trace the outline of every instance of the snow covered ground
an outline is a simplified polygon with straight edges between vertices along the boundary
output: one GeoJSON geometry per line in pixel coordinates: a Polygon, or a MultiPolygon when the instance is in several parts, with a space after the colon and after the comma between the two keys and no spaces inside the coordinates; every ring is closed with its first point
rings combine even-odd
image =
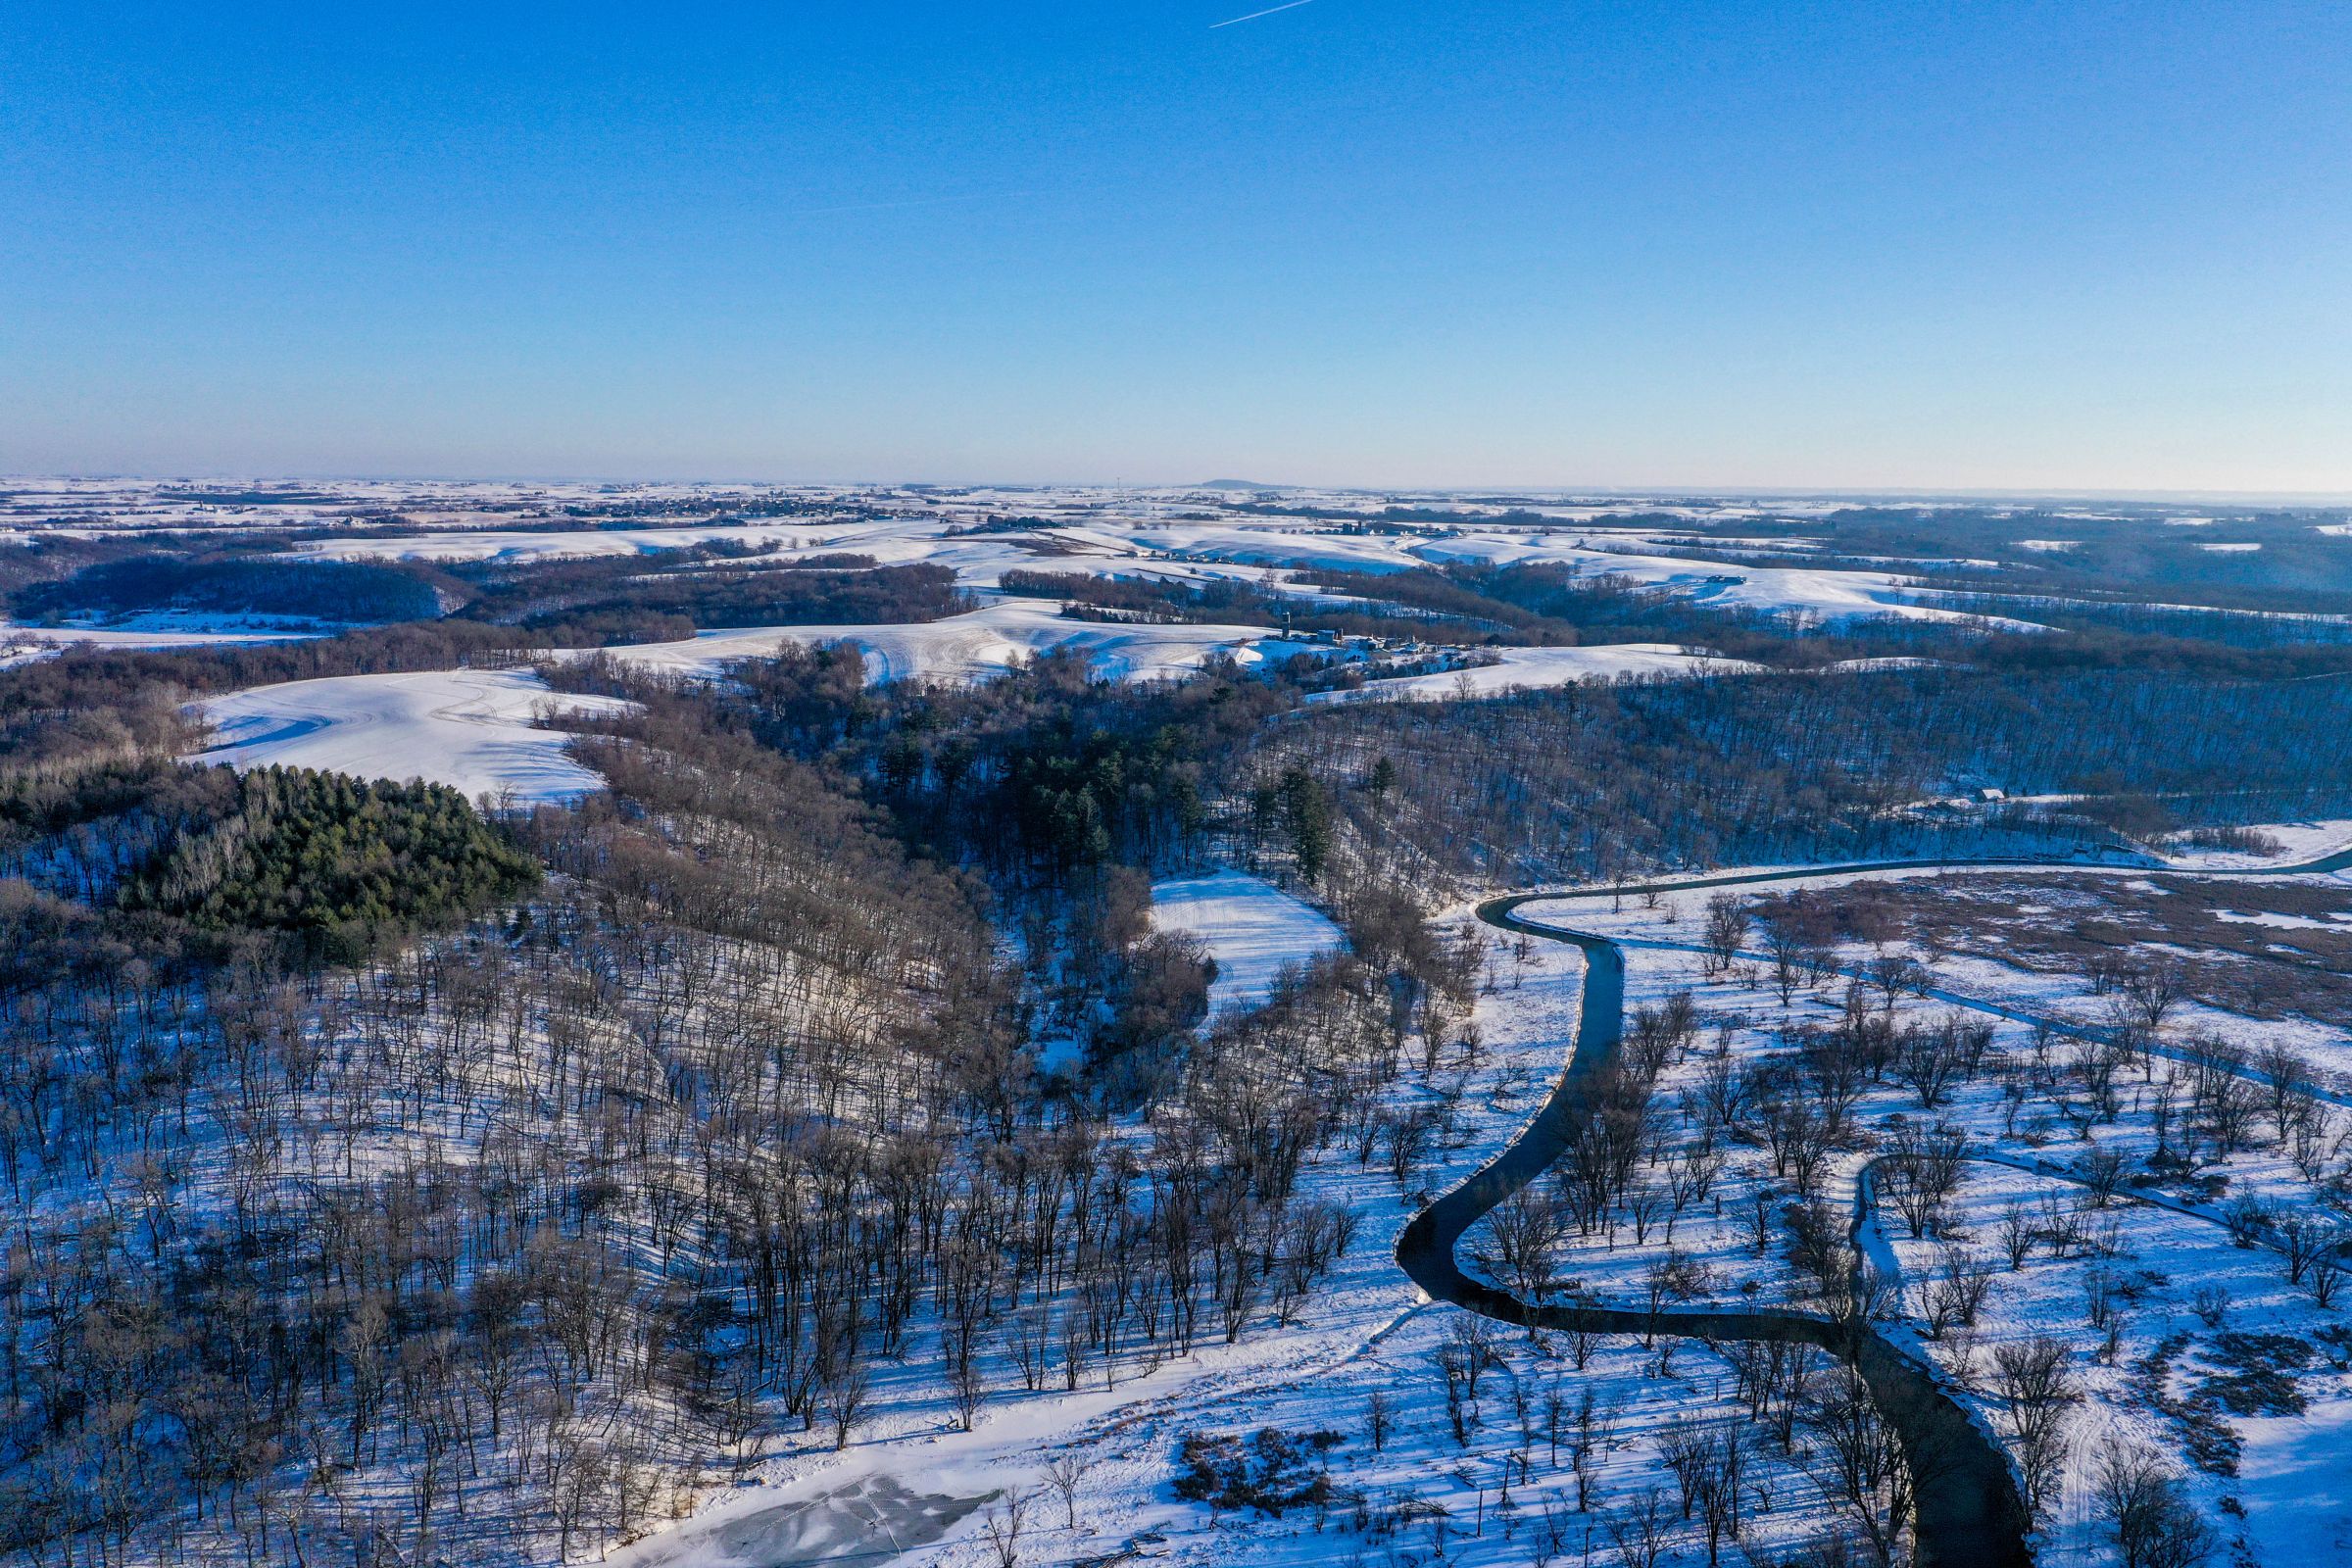
{"type": "Polygon", "coordinates": [[[1312,694],[1307,700],[1313,703],[1394,700],[1432,700],[1461,697],[1494,697],[1515,690],[1561,686],[1586,681],[1648,676],[1696,677],[1758,671],[1762,666],[1675,645],[1657,644],[1626,644],[1569,648],[1498,648],[1499,662],[1450,671],[1368,681],[1362,687],[1312,694]]]}
{"type": "Polygon", "coordinates": [[[2352,820],[2328,819],[2253,825],[2252,830],[2274,840],[2279,848],[2274,852],[2255,853],[2220,850],[2167,850],[2164,858],[2169,865],[2195,870],[2252,869],[2275,865],[2289,865],[2321,858],[2352,846],[2352,820]]]}
{"type": "Polygon", "coordinates": [[[341,561],[405,560],[447,564],[489,561],[512,563],[542,560],[621,557],[686,549],[702,543],[727,543],[756,551],[814,549],[827,551],[834,529],[823,524],[788,520],[776,523],[547,531],[464,528],[422,534],[317,540],[301,545],[299,553],[318,559],[341,561]]]}
{"type": "MultiPolygon", "coordinates": [[[[2017,1268],[1997,1266],[1974,1331],[1920,1342],[1940,1363],[1984,1370],[2001,1344],[2057,1332],[2088,1349],[2099,1335],[2084,1324],[2086,1278],[2103,1273],[2122,1284],[2120,1342],[2114,1354],[2084,1354],[2077,1367],[2083,1399],[2075,1413],[2059,1542],[2071,1549],[2045,1553],[2044,1561],[2100,1560],[2082,1549],[2104,1534],[2092,1496],[2099,1465],[2126,1445],[2163,1451],[2180,1443],[2173,1421],[2147,1406],[2148,1359],[2167,1341],[2185,1341],[2167,1381],[2177,1395],[2208,1374],[2200,1354],[2221,1331],[2312,1335],[2331,1321],[2286,1281],[2276,1253],[2236,1245],[2223,1226],[2193,1221],[2164,1208],[2121,1199],[2082,1212],[2112,1253],[2062,1257],[2038,1249],[2017,1268]],[[2209,1328],[2196,1303],[2217,1298],[2225,1303],[2209,1328]]],[[[2196,1477],[2199,1500],[2216,1525],[2231,1524],[2217,1508],[2220,1496],[2234,1496],[2246,1511],[2245,1534],[2258,1562],[2277,1568],[2301,1568],[2352,1558],[2352,1498],[2322,1483],[2352,1468],[2352,1388],[2322,1373],[2297,1380],[2308,1408],[2296,1413],[2231,1415],[2229,1422],[2244,1446],[2235,1478],[2196,1477]]],[[[1956,1197],[1949,1236],[1989,1250],[2007,1209],[2018,1204],[2038,1215],[2055,1206],[2071,1212],[2084,1198],[2079,1189],[2005,1166],[1971,1164],[1956,1197]]],[[[1888,1224],[1911,1300],[1938,1266],[1944,1238],[1912,1239],[1900,1224],[1888,1224]]],[[[2079,1157],[2061,1148],[2053,1156],[2070,1165],[2079,1157]]]]}
{"type": "MultiPolygon", "coordinates": [[[[1659,1445],[1679,1422],[1727,1427],[1737,1419],[1732,1375],[1721,1356],[1685,1343],[1667,1359],[1631,1338],[1595,1347],[1581,1364],[1558,1338],[1494,1334],[1492,1368],[1457,1440],[1446,1417],[1436,1361],[1466,1315],[1427,1303],[1392,1260],[1396,1236],[1420,1200],[1341,1146],[1323,1150],[1302,1172],[1299,1198],[1347,1204],[1360,1227],[1335,1271],[1282,1327],[1263,1321],[1237,1346],[1213,1344],[1102,1387],[1100,1371],[1075,1393],[1000,1387],[969,1433],[957,1431],[934,1381],[890,1373],[869,1425],[843,1454],[812,1445],[771,1459],[757,1478],[706,1496],[692,1519],[611,1554],[624,1568],[999,1567],[989,1526],[1003,1530],[1011,1498],[1024,1504],[1015,1560],[1036,1565],[1143,1560],[1192,1568],[1328,1568],[1331,1563],[1436,1562],[1482,1568],[1614,1558],[1609,1531],[1658,1489],[1670,1550],[1659,1563],[1703,1563],[1704,1540],[1682,1521],[1659,1445]],[[1270,1517],[1182,1500],[1171,1490],[1178,1445],[1188,1433],[1250,1434],[1265,1428],[1332,1434],[1328,1464],[1336,1486],[1362,1498],[1270,1517]],[[1569,1413],[1586,1388],[1597,1396],[1590,1510],[1579,1511],[1569,1454],[1545,1441],[1544,1412],[1554,1394],[1569,1413]],[[1080,1467],[1069,1508],[1047,1482],[1046,1466],[1066,1458],[1080,1467]],[[1368,1429],[1377,1402],[1389,1430],[1376,1446],[1368,1429]]],[[[1443,1130],[1421,1185],[1441,1190],[1472,1172],[1540,1105],[1569,1047],[1583,968],[1573,950],[1544,943],[1521,958],[1493,955],[1477,1048],[1396,1087],[1399,1102],[1439,1115],[1443,1130]]],[[[1818,1488],[1799,1463],[1759,1449],[1747,1474],[1759,1493],[1742,1544],[1760,1561],[1779,1561],[1823,1523],[1818,1488]]]]}
{"type": "Polygon", "coordinates": [[[207,700],[194,706],[217,729],[217,744],[189,760],[244,768],[275,764],[337,771],[368,778],[423,779],[462,790],[470,798],[500,794],[524,804],[572,798],[601,787],[599,776],[564,754],[567,736],[533,724],[546,711],[604,712],[628,706],[609,698],[556,696],[533,671],[518,669],[464,669],[419,673],[348,676],[281,683],[207,700]]]}
{"type": "Polygon", "coordinates": [[[1013,566],[1050,567],[1064,549],[1087,550],[1083,543],[1066,547],[1054,538],[1023,533],[948,537],[944,518],[916,517],[876,521],[828,522],[799,518],[760,524],[718,523],[698,526],[593,529],[570,531],[471,530],[386,537],[319,540],[303,546],[303,553],[330,561],[398,560],[450,564],[485,562],[517,564],[566,559],[614,558],[678,551],[704,544],[728,545],[756,553],[753,563],[802,561],[830,556],[863,556],[885,566],[929,562],[955,568],[962,581],[992,586],[1004,570],[1013,566]]]}
{"type": "Polygon", "coordinates": [[[2269,1561],[2291,1568],[2352,1561],[2352,1498],[2347,1498],[2342,1485],[2348,1463],[2352,1463],[2352,1395],[2317,1399],[2300,1415],[2244,1418],[2239,1424],[2245,1443],[2236,1489],[2260,1536],[2270,1547],[2269,1561]]]}
{"type": "Polygon", "coordinates": [[[322,635],[317,626],[257,626],[251,617],[211,618],[194,616],[174,617],[141,617],[137,623],[106,627],[39,626],[0,623],[0,651],[53,650],[80,644],[103,649],[155,650],[193,647],[282,642],[322,635]]]}
{"type": "MultiPolygon", "coordinates": [[[[2004,1211],[2018,1203],[2034,1216],[2080,1213],[2087,1241],[2066,1250],[2040,1243],[2017,1269],[1997,1262],[1979,1323],[1933,1338],[1918,1328],[1889,1330],[1956,1375],[1987,1419],[1999,1424],[2001,1401],[1984,1390],[1997,1345],[2052,1333],[2078,1348],[2071,1365],[2082,1397],[2072,1416],[2066,1499],[2040,1549],[2044,1563],[2112,1562],[2090,1487],[2098,1462],[2121,1443],[2144,1444],[2183,1463],[2200,1509],[2232,1544],[2233,1561],[2288,1568],[2352,1554],[2352,1501],[2317,1480],[2352,1473],[2352,1380],[2316,1354],[2293,1382],[2307,1409],[2267,1414],[2222,1411],[2245,1450],[2234,1478],[2185,1467],[2179,1423],[2150,1406],[2151,1387],[2183,1400],[2216,1376],[2225,1329],[2298,1337],[2307,1355],[2338,1323],[2288,1281],[2277,1250],[2237,1245],[2223,1227],[2181,1211],[2167,1183],[2149,1191],[2173,1208],[2123,1197],[2095,1203],[2082,1186],[2027,1170],[1971,1161],[1947,1223],[1916,1239],[1883,1202],[1862,1240],[1893,1263],[1904,1284],[1903,1309],[1917,1322],[1927,1287],[1954,1246],[1981,1260],[1993,1257],[2004,1211]],[[2102,1272],[2118,1283],[2125,1327],[2115,1355],[2105,1356],[2085,1319],[2085,1281],[2102,1272]],[[2148,1365],[2163,1345],[2183,1337],[2159,1384],[2148,1365]],[[2222,1300],[2217,1329],[2199,1304],[2222,1300]],[[2244,1507],[2242,1521],[2223,1506],[2225,1496],[2244,1507]]],[[[1713,980],[1695,952],[1706,901],[1727,889],[1700,889],[1647,898],[1587,893],[1523,906],[1526,917],[1600,932],[1628,944],[1628,1008],[1688,988],[1707,1019],[1732,1026],[1735,1056],[1771,1054],[1790,1031],[1832,1022],[1842,1003],[1843,979],[1801,987],[1785,1006],[1758,962],[1742,961],[1713,980]]],[[[2116,1119],[2079,1128],[2038,1092],[2012,1108],[1992,1078],[1963,1088],[1935,1114],[1966,1129],[1974,1152],[2081,1171],[2098,1149],[2123,1153],[2127,1173],[2141,1171],[2153,1147],[2153,1090],[2133,1066],[2116,1119]]],[[[2111,1010],[2083,980],[2033,972],[1987,958],[1896,949],[1932,971],[1935,991],[1898,1002],[1895,1015],[1930,1023],[1969,997],[2010,1011],[1996,1018],[1994,1048],[2011,1071],[2024,1073],[2034,1053],[2028,1014],[2102,1026],[2111,1010]]],[[[2165,1032],[2182,1041],[2212,1033],[2247,1051],[2272,1043],[2299,1051],[2329,1084],[2344,1062],[2340,1035],[2303,1020],[2256,1020],[2205,1005],[2181,1005],[2165,1032]]],[[[2199,1168],[2230,1195],[2312,1209],[2311,1190],[2282,1152],[2251,1147],[2199,1168]]],[[[1727,1280],[1739,1273],[1722,1220],[1699,1213],[1677,1238],[1727,1280]]],[[[1579,1275],[1622,1291],[1632,1270],[1614,1248],[1570,1254],[1579,1275]]],[[[1824,1190],[1845,1200],[1870,1155],[1857,1149],[1838,1155],[1824,1190]]],[[[1920,1116],[1918,1103],[1880,1088],[1858,1102],[1865,1119],[1898,1108],[1920,1116]]],[[[1866,962],[1874,950],[1850,945],[1837,955],[1843,964],[1866,962]]],[[[1734,1168],[1724,1186],[1735,1197],[1748,1179],[1734,1168]]],[[[1937,872],[1872,872],[1874,882],[1937,872]]],[[[1801,878],[1811,888],[1862,878],[1801,878]]],[[[2188,1205],[2218,1216],[2220,1198],[2188,1205]]],[[[1787,891],[1794,881],[1732,893],[1787,891]]]]}
{"type": "Polygon", "coordinates": [[[664,673],[710,678],[733,661],[772,656],[784,643],[856,645],[866,657],[869,680],[877,683],[922,679],[958,682],[989,678],[1050,649],[1081,650],[1099,676],[1129,680],[1172,679],[1191,672],[1221,651],[1248,666],[1306,649],[1308,644],[1283,644],[1258,627],[1190,623],[1131,624],[1065,618],[1054,602],[1019,598],[932,622],[907,624],[801,626],[710,631],[680,642],[628,646],[604,650],[616,662],[664,673]]]}
{"type": "Polygon", "coordinates": [[[1883,615],[1925,620],[1971,619],[1961,612],[1907,603],[1908,580],[1895,573],[1808,567],[1738,566],[1662,555],[1624,553],[1564,539],[1562,535],[1471,534],[1417,546],[1412,554],[1422,562],[1471,561],[1494,564],[1558,564],[1572,567],[1580,577],[1616,576],[1644,587],[1675,589],[1695,603],[1713,608],[1799,613],[1825,621],[1883,615]]]}
{"type": "Polygon", "coordinates": [[[1726,564],[1672,554],[1677,545],[1718,551],[1759,545],[1786,551],[1819,546],[1816,540],[1716,540],[1660,529],[1576,528],[1565,512],[1558,524],[1381,531],[1342,528],[1304,518],[1228,514],[1209,520],[1170,517],[1148,502],[1124,505],[1052,493],[1028,499],[1022,509],[1050,525],[974,533],[972,504],[943,505],[899,516],[833,521],[792,517],[771,522],[540,531],[472,528],[430,533],[311,541],[303,550],[328,560],[399,559],[448,563],[630,555],[723,541],[788,560],[838,554],[863,555],[885,564],[930,562],[951,566],[967,586],[993,587],[1009,568],[1119,575],[1165,575],[1169,566],[1318,569],[1379,574],[1452,563],[1559,564],[1585,577],[1609,576],[1675,592],[1711,607],[1807,615],[1825,621],[1879,614],[1936,621],[1966,618],[1958,612],[1908,602],[1908,581],[1897,571],[1726,564]]]}
{"type": "Polygon", "coordinates": [[[1154,925],[1161,930],[1183,930],[1200,939],[1218,966],[1209,991],[1211,1014],[1263,1003],[1281,970],[1340,945],[1343,935],[1327,916],[1298,898],[1247,873],[1227,869],[1208,876],[1158,882],[1152,888],[1154,925]]]}

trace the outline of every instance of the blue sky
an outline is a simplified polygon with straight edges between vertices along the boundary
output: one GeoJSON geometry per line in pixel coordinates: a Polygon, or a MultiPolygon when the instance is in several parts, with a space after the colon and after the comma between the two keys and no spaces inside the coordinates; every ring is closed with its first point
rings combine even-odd
{"type": "Polygon", "coordinates": [[[0,470],[1182,481],[1219,476],[1391,484],[2352,489],[2352,6],[2200,3],[1543,4],[1321,0],[1224,28],[1251,0],[1073,4],[164,6],[17,2],[0,10],[0,470]]]}

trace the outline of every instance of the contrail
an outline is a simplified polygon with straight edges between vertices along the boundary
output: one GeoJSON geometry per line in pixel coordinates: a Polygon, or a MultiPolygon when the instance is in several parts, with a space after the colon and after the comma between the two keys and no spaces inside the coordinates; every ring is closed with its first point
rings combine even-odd
{"type": "Polygon", "coordinates": [[[1286,0],[1286,3],[1212,24],[1208,30],[1213,30],[1268,16],[1311,3],[1311,0],[1286,0]]]}

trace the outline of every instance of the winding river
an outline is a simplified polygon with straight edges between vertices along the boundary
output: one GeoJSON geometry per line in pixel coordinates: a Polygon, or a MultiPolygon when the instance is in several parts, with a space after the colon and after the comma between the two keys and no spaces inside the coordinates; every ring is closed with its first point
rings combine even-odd
{"type": "MultiPolygon", "coordinates": [[[[1477,1220],[1554,1164],[1588,1106],[1590,1084],[1622,1041],[1625,950],[1604,936],[1527,920],[1515,912],[1522,904],[1576,895],[1537,892],[1494,899],[1478,906],[1479,918],[1501,929],[1577,946],[1587,962],[1578,1029],[1569,1059],[1544,1106],[1498,1155],[1408,1221],[1396,1247],[1398,1264],[1428,1296],[1509,1325],[1624,1334],[1667,1333],[1716,1342],[1774,1341],[1816,1346],[1854,1364],[1901,1445],[1914,1481],[1917,1557],[1923,1568],[2023,1568],[2033,1562],[2028,1518],[2012,1468],[1994,1438],[1960,1406],[1931,1367],[1901,1349],[1874,1325],[1793,1310],[1636,1307],[1525,1301],[1461,1270],[1455,1255],[1459,1239],[1477,1220]]],[[[1908,870],[2026,870],[2143,875],[2173,869],[2159,865],[2046,859],[1913,859],[1734,874],[1581,892],[1640,894],[1772,883],[1827,876],[1908,870]]],[[[2352,848],[2291,866],[2180,872],[2209,878],[2328,873],[2352,867],[2352,848]]]]}

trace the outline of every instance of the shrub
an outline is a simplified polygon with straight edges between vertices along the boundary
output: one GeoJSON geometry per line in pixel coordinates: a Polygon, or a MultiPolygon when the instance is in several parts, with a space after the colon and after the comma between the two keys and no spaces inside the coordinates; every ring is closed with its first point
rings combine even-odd
{"type": "Polygon", "coordinates": [[[1359,1494],[1334,1486],[1324,1458],[1344,1439],[1333,1431],[1290,1433],[1269,1426],[1251,1435],[1194,1433],[1183,1437],[1179,1452],[1179,1472],[1173,1488],[1179,1497],[1224,1509],[1252,1509],[1267,1517],[1279,1517],[1290,1508],[1353,1503],[1359,1494]]]}

